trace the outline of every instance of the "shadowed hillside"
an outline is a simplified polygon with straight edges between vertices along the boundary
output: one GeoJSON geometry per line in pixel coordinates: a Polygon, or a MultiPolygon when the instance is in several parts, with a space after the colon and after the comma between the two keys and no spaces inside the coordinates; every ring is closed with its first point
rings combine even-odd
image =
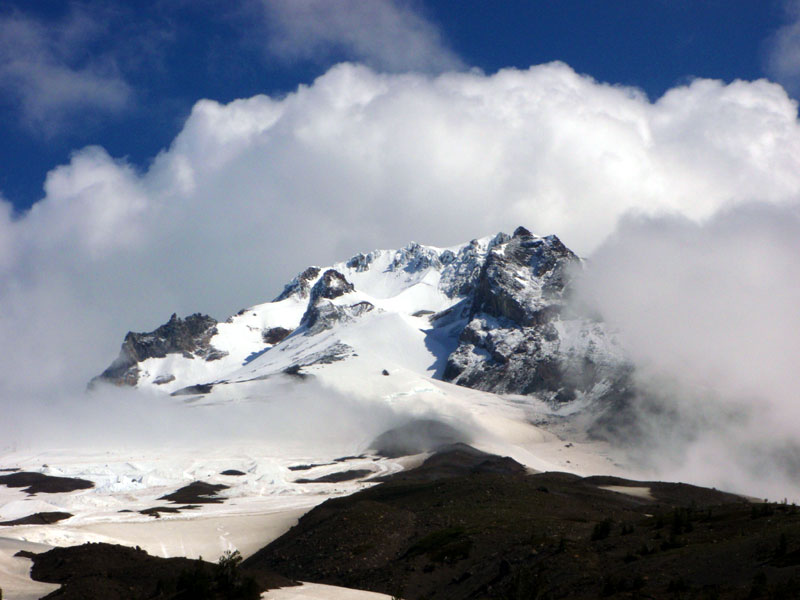
{"type": "Polygon", "coordinates": [[[411,600],[490,598],[800,598],[800,513],[794,506],[750,503],[735,495],[684,484],[632,481],[609,477],[580,477],[564,473],[526,474],[520,465],[458,445],[432,457],[419,468],[392,477],[383,484],[348,497],[329,500],[304,516],[295,528],[244,562],[251,569],[270,569],[292,578],[395,594],[411,600]]]}

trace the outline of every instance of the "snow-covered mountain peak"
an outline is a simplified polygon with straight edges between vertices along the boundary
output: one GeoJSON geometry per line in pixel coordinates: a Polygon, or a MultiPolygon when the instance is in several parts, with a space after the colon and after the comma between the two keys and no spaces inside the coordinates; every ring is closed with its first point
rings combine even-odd
{"type": "Polygon", "coordinates": [[[150,334],[129,333],[117,360],[97,379],[113,383],[176,392],[182,389],[211,390],[216,385],[250,381],[288,370],[311,369],[322,377],[337,363],[355,364],[366,360],[388,372],[394,367],[484,390],[537,395],[552,402],[607,395],[620,388],[623,359],[615,340],[603,325],[586,318],[571,316],[566,309],[572,268],[582,263],[556,236],[539,237],[519,226],[511,237],[503,232],[444,249],[413,242],[397,250],[375,250],[327,267],[312,266],[299,273],[274,301],[249,307],[221,324],[199,314],[182,321],[176,318],[150,334]],[[150,339],[159,340],[146,351],[138,350],[150,339]]]}

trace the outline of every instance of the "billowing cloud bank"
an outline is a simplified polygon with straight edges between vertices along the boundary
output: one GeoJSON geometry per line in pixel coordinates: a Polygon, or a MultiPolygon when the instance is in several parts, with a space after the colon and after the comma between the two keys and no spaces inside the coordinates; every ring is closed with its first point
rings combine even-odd
{"type": "Polygon", "coordinates": [[[800,499],[798,476],[800,465],[800,310],[800,206],[745,205],[720,212],[700,225],[682,217],[625,219],[618,231],[597,251],[583,281],[583,297],[617,328],[637,369],[633,412],[648,452],[634,444],[635,455],[666,478],[696,481],[763,497],[800,499]]]}
{"type": "MultiPolygon", "coordinates": [[[[800,133],[796,106],[779,86],[763,81],[730,83],[699,79],[652,102],[637,90],[601,84],[557,62],[520,71],[450,73],[438,76],[378,74],[364,67],[344,63],[283,99],[259,96],[222,105],[209,100],[198,101],[178,138],[143,173],[96,147],[83,149],[47,176],[44,198],[28,213],[14,217],[7,202],[0,205],[0,344],[6,350],[0,368],[0,397],[5,408],[28,397],[80,390],[116,353],[124,331],[152,329],[173,313],[208,312],[221,319],[243,306],[270,299],[290,277],[308,264],[325,264],[374,247],[395,247],[413,240],[443,246],[524,224],[542,234],[555,233],[579,252],[590,255],[629,213],[639,214],[639,223],[670,214],[658,227],[623,228],[620,236],[634,235],[631,250],[623,243],[603,252],[631,260],[618,267],[596,258],[609,278],[622,268],[618,291],[635,280],[641,266],[649,276],[641,298],[667,312],[683,306],[687,282],[706,282],[708,269],[723,265],[721,288],[727,295],[741,292],[729,281],[738,238],[767,253],[772,227],[792,229],[794,221],[768,216],[792,211],[800,195],[800,133]],[[664,276],[687,277],[673,294],[661,289],[657,259],[636,265],[637,253],[650,245],[673,256],[664,276]],[[749,234],[744,226],[715,246],[722,210],[748,224],[742,206],[750,206],[763,226],[749,234]],[[710,253],[720,260],[696,264],[696,258],[710,253]]],[[[755,327],[759,310],[752,296],[727,308],[736,314],[715,313],[716,296],[691,298],[699,308],[684,325],[708,316],[712,333],[723,331],[729,318],[752,325],[724,343],[743,345],[740,334],[760,339],[751,349],[769,346],[762,332],[781,337],[780,329],[755,327]]],[[[652,322],[633,305],[631,342],[645,360],[649,347],[635,345],[655,333],[667,335],[661,346],[682,345],[669,319],[652,322]]],[[[758,255],[749,255],[735,275],[747,291],[762,277],[758,255]]],[[[696,339],[691,347],[703,358],[713,353],[696,339]]],[[[732,364],[702,363],[725,374],[732,364]]],[[[797,359],[797,348],[789,348],[784,359],[797,359]]],[[[769,284],[794,273],[780,271],[769,284]]]]}

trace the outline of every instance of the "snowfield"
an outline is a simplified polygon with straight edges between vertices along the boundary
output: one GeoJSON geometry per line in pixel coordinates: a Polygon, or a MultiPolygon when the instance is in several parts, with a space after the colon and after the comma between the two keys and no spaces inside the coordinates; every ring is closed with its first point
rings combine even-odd
{"type": "MultiPolygon", "coordinates": [[[[364,469],[378,475],[395,472],[421,461],[425,455],[391,459],[370,455],[371,434],[343,440],[321,433],[318,437],[274,446],[267,440],[210,447],[200,441],[197,446],[150,448],[47,449],[9,450],[0,453],[0,467],[91,480],[95,488],[66,493],[28,495],[21,490],[0,486],[0,520],[8,521],[40,512],[68,512],[75,516],[51,525],[20,525],[0,528],[0,583],[6,598],[38,598],[56,587],[29,581],[26,576],[30,560],[12,557],[20,548],[37,550],[100,541],[140,547],[154,555],[200,557],[213,561],[228,549],[238,549],[247,557],[289,529],[302,514],[328,498],[348,494],[371,484],[370,477],[335,483],[297,483],[300,478],[312,479],[339,472],[364,469]],[[155,518],[137,511],[171,504],[159,498],[195,481],[230,486],[218,494],[227,500],[155,518]],[[229,469],[243,472],[242,476],[220,475],[229,469]]],[[[309,374],[321,380],[338,394],[356,394],[392,411],[390,421],[433,416],[462,430],[473,447],[510,457],[536,470],[559,470],[585,474],[624,474],[602,443],[571,440],[530,422],[552,419],[554,429],[561,421],[529,398],[504,397],[460,387],[424,377],[396,364],[360,355],[354,359],[309,368],[309,374]],[[392,374],[383,376],[377,366],[389,366],[392,374]]],[[[167,397],[181,411],[207,410],[210,416],[230,408],[232,402],[254,403],[253,399],[233,399],[230,385],[192,403],[167,397]]],[[[287,393],[286,383],[268,379],[249,383],[248,396],[272,398],[278,386],[283,397],[275,402],[291,405],[295,400],[287,393]]],[[[265,598],[334,598],[329,590],[313,587],[269,593],[265,598]]],[[[299,395],[307,382],[291,382],[299,395]]]]}

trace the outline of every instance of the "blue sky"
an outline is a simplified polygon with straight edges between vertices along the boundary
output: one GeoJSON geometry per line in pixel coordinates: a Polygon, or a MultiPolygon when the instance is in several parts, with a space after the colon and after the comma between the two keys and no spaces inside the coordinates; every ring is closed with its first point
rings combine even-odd
{"type": "Polygon", "coordinates": [[[280,96],[314,80],[336,62],[353,59],[385,71],[421,70],[428,72],[477,68],[490,74],[504,67],[522,68],[559,59],[599,81],[639,87],[653,100],[670,88],[699,77],[725,80],[768,78],[780,81],[793,94],[798,74],[775,65],[777,53],[800,53],[793,5],[782,1],[716,0],[693,2],[684,0],[552,1],[506,1],[449,0],[385,3],[390,11],[344,10],[339,21],[325,13],[333,2],[299,2],[303,10],[267,0],[205,1],[52,2],[40,0],[7,0],[0,10],[0,192],[19,212],[42,198],[46,172],[68,161],[71,151],[94,144],[142,169],[176,137],[195,102],[203,97],[225,102],[261,93],[280,96]],[[403,45],[422,41],[429,60],[409,52],[403,45]],[[391,18],[401,21],[394,35],[386,36],[391,18]],[[325,33],[317,18],[338,24],[325,33]],[[776,41],[783,30],[786,42],[781,49],[776,41]],[[360,40],[351,29],[366,29],[360,40]],[[304,29],[303,20],[316,24],[304,29]]]}

